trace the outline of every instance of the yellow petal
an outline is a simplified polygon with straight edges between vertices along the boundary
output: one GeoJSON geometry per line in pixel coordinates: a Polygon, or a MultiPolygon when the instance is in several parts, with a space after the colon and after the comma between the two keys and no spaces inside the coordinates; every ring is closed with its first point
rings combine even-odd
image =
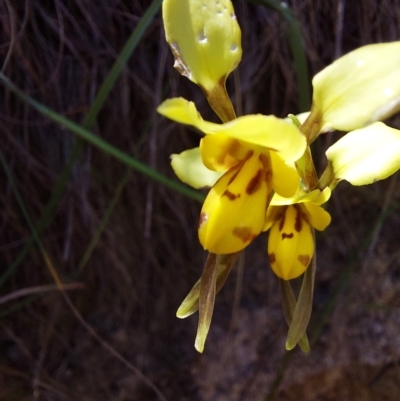
{"type": "Polygon", "coordinates": [[[400,105],[400,42],[394,42],[369,45],[355,50],[338,59],[315,76],[313,80],[313,106],[310,120],[321,119],[318,123],[323,131],[334,129],[349,131],[361,128],[371,122],[383,119],[397,111],[400,105]]]}
{"type": "Polygon", "coordinates": [[[240,61],[242,52],[241,45],[241,32],[235,16],[232,4],[229,0],[210,0],[206,1],[190,0],[163,0],[163,17],[166,39],[170,46],[175,57],[175,66],[181,74],[186,76],[195,83],[201,86],[208,91],[225,79],[228,74],[233,71],[240,61]]]}
{"type": "Polygon", "coordinates": [[[299,175],[294,165],[287,165],[279,155],[278,153],[271,151],[270,154],[273,174],[272,177],[272,185],[275,192],[280,195],[285,197],[289,197],[294,195],[299,185],[300,179],[299,175]]]}
{"type": "Polygon", "coordinates": [[[393,174],[400,168],[400,131],[389,127],[382,123],[378,122],[365,128],[351,132],[346,135],[329,148],[326,153],[335,180],[347,180],[353,185],[363,185],[370,184],[376,181],[384,179],[393,174]]]}
{"type": "Polygon", "coordinates": [[[271,188],[270,183],[270,163],[266,155],[250,151],[248,157],[237,166],[232,168],[222,176],[210,191],[205,201],[201,212],[199,224],[199,239],[204,248],[212,253],[223,254],[237,252],[245,248],[261,231],[264,224],[266,209],[269,201],[271,188]]]}
{"type": "Polygon", "coordinates": [[[271,203],[267,209],[267,211],[264,226],[262,231],[266,231],[271,228],[271,227],[276,220],[281,217],[277,217],[278,214],[283,210],[281,207],[277,206],[272,206],[271,203]]]}
{"type": "Polygon", "coordinates": [[[196,108],[195,104],[181,97],[166,100],[158,106],[157,111],[162,115],[170,119],[180,123],[195,126],[202,125],[204,121],[199,113],[196,108]]]}
{"type": "Polygon", "coordinates": [[[329,213],[324,209],[316,204],[309,202],[303,204],[305,210],[306,210],[309,222],[313,227],[319,231],[324,231],[331,221],[331,217],[329,213]]]}
{"type": "Polygon", "coordinates": [[[276,275],[285,280],[293,279],[301,275],[307,268],[312,258],[314,251],[314,245],[312,229],[309,223],[303,216],[304,213],[299,205],[288,205],[290,206],[280,207],[280,213],[275,214],[275,221],[270,230],[268,242],[268,255],[271,267],[276,275]]]}
{"type": "Polygon", "coordinates": [[[217,171],[226,171],[239,163],[246,155],[249,149],[249,148],[243,145],[239,140],[231,138],[224,134],[215,134],[213,135],[208,135],[201,140],[200,147],[204,165],[205,165],[210,169],[217,171]]]}
{"type": "Polygon", "coordinates": [[[331,190],[328,186],[323,191],[316,189],[310,192],[306,192],[299,186],[295,195],[291,197],[283,197],[276,193],[274,195],[271,201],[271,206],[288,205],[298,203],[307,203],[311,202],[317,205],[325,204],[329,199],[331,195],[331,190]]]}
{"type": "Polygon", "coordinates": [[[183,182],[197,189],[212,187],[221,176],[222,172],[210,171],[203,163],[200,152],[200,148],[199,147],[187,150],[179,154],[171,154],[171,165],[178,178],[183,182]]]}
{"type": "Polygon", "coordinates": [[[204,121],[196,109],[194,104],[182,98],[175,98],[164,101],[157,109],[159,113],[175,121],[194,126],[206,134],[214,134],[219,133],[252,145],[258,145],[278,152],[281,158],[287,163],[293,163],[302,156],[306,148],[306,140],[304,136],[292,123],[288,123],[274,116],[254,115],[246,115],[224,124],[220,124],[204,121]]]}

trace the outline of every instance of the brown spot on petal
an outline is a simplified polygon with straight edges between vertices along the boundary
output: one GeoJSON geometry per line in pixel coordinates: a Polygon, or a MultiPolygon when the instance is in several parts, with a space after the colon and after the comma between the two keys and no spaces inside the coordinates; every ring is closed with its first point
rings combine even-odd
{"type": "Polygon", "coordinates": [[[247,185],[246,189],[246,193],[249,195],[251,195],[258,191],[261,187],[261,185],[263,177],[263,170],[259,169],[254,177],[253,176],[247,185]]]}
{"type": "Polygon", "coordinates": [[[242,167],[242,165],[240,165],[239,168],[237,166],[233,167],[238,169],[237,170],[229,180],[227,185],[229,186],[235,179],[239,173],[242,167]]]}
{"type": "Polygon", "coordinates": [[[298,261],[306,267],[309,265],[310,261],[310,256],[308,255],[299,255],[298,257],[298,261]]]}
{"type": "Polygon", "coordinates": [[[296,231],[299,232],[302,230],[302,213],[299,206],[297,205],[292,205],[295,207],[296,211],[296,213],[295,226],[294,226],[296,231]]]}
{"type": "Polygon", "coordinates": [[[238,237],[245,243],[247,243],[251,241],[256,237],[252,232],[251,228],[247,227],[237,227],[233,229],[232,234],[237,237],[238,237]]]}
{"type": "Polygon", "coordinates": [[[281,234],[282,240],[286,238],[290,238],[289,239],[293,238],[294,234],[292,233],[288,234],[284,233],[281,234]]]}
{"type": "Polygon", "coordinates": [[[270,164],[267,156],[266,155],[261,153],[259,156],[259,159],[262,164],[263,164],[263,168],[266,170],[269,169],[270,164]]]}
{"type": "Polygon", "coordinates": [[[269,261],[271,264],[275,262],[276,260],[275,254],[273,253],[269,253],[271,254],[268,254],[269,261]]]}
{"type": "Polygon", "coordinates": [[[270,170],[266,170],[265,173],[265,180],[268,186],[269,186],[272,180],[272,171],[270,170]]]}
{"type": "Polygon", "coordinates": [[[280,212],[278,214],[277,212],[276,220],[280,220],[279,226],[279,230],[280,232],[283,228],[285,221],[287,206],[283,206],[280,212]]]}
{"type": "Polygon", "coordinates": [[[208,214],[207,214],[203,212],[200,215],[198,227],[199,230],[207,221],[208,219],[208,214]]]}
{"type": "Polygon", "coordinates": [[[241,170],[245,162],[252,156],[254,152],[253,150],[249,150],[242,161],[237,165],[234,167],[232,168],[237,169],[237,170],[229,180],[227,185],[229,186],[235,179],[241,170]]]}
{"type": "Polygon", "coordinates": [[[240,197],[240,193],[236,195],[235,194],[231,192],[227,189],[228,190],[225,190],[223,194],[222,195],[222,196],[226,196],[229,200],[234,201],[235,199],[240,197]]]}

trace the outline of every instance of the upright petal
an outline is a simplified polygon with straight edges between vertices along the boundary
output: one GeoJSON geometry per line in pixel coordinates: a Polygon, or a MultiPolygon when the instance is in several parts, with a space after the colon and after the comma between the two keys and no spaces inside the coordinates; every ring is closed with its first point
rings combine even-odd
{"type": "Polygon", "coordinates": [[[234,70],[240,61],[242,52],[241,45],[241,32],[230,0],[210,0],[206,1],[190,0],[163,0],[163,17],[166,39],[170,46],[175,57],[175,67],[185,76],[208,91],[211,90],[228,76],[230,72],[234,70]]]}

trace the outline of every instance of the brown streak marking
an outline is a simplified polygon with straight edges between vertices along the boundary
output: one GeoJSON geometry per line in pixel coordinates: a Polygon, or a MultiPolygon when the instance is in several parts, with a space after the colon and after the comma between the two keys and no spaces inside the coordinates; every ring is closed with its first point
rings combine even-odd
{"type": "Polygon", "coordinates": [[[251,228],[247,227],[237,227],[233,229],[232,234],[235,236],[240,238],[244,243],[251,242],[256,236],[252,233],[251,228]]]}
{"type": "Polygon", "coordinates": [[[263,171],[260,169],[259,169],[254,177],[252,178],[251,179],[247,185],[246,189],[246,193],[249,195],[251,195],[258,191],[261,187],[261,184],[263,176],[263,171]]]}
{"type": "Polygon", "coordinates": [[[281,220],[279,224],[279,230],[280,232],[283,228],[285,221],[287,206],[284,206],[284,209],[278,217],[277,215],[277,220],[279,219],[281,220]]]}
{"type": "Polygon", "coordinates": [[[292,233],[288,234],[284,233],[281,234],[282,240],[286,238],[290,239],[293,238],[294,234],[292,233]]]}
{"type": "Polygon", "coordinates": [[[269,164],[267,156],[261,153],[259,156],[259,159],[262,164],[263,164],[263,168],[266,170],[270,170],[269,169],[270,162],[269,164]]]}
{"type": "Polygon", "coordinates": [[[227,186],[229,186],[235,179],[241,170],[245,162],[253,155],[254,151],[250,150],[249,150],[244,158],[237,166],[236,166],[232,168],[237,168],[237,170],[234,174],[229,180],[227,186]]]}
{"type": "MultiPolygon", "coordinates": [[[[237,170],[234,174],[229,180],[227,184],[228,187],[235,179],[239,173],[242,167],[243,166],[239,166],[237,170]]],[[[233,167],[236,168],[237,168],[237,166],[233,167]]]]}
{"type": "Polygon", "coordinates": [[[270,170],[266,170],[265,173],[265,179],[267,183],[268,187],[269,186],[272,180],[272,171],[270,170]]]}
{"type": "Polygon", "coordinates": [[[276,260],[275,254],[273,253],[269,253],[271,254],[268,254],[269,261],[271,264],[275,262],[276,260]]]}
{"type": "Polygon", "coordinates": [[[227,189],[228,190],[225,190],[223,194],[222,195],[222,196],[226,196],[229,200],[234,201],[235,199],[240,197],[240,194],[236,195],[235,194],[231,192],[227,189]]]}
{"type": "Polygon", "coordinates": [[[299,255],[297,259],[298,259],[298,261],[306,267],[309,265],[310,261],[310,256],[308,255],[299,255]]]}
{"type": "Polygon", "coordinates": [[[297,232],[300,232],[302,229],[302,213],[299,206],[297,205],[293,205],[296,210],[296,214],[295,225],[294,227],[297,232]]]}

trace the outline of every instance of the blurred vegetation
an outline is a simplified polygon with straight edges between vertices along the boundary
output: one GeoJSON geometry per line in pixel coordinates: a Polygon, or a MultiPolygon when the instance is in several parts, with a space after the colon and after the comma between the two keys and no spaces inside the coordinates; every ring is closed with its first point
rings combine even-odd
{"type": "MultiPolygon", "coordinates": [[[[166,97],[182,96],[195,101],[204,118],[214,118],[200,90],[173,69],[173,58],[165,41],[159,9],[161,1],[89,0],[17,1],[0,1],[0,154],[1,158],[0,225],[0,325],[0,400],[266,400],[340,400],[399,399],[399,363],[400,359],[399,296],[399,197],[397,175],[371,188],[351,188],[343,184],[330,206],[334,221],[319,243],[315,312],[310,331],[314,342],[310,356],[284,352],[285,324],[280,312],[277,281],[269,271],[262,237],[247,250],[243,266],[238,268],[219,298],[205,355],[198,355],[193,348],[196,317],[180,322],[174,312],[200,274],[205,256],[197,240],[197,221],[202,195],[184,188],[174,176],[169,165],[169,155],[197,145],[198,133],[159,117],[154,109],[166,97]]],[[[243,33],[243,61],[227,83],[238,114],[261,113],[282,116],[305,109],[299,102],[299,65],[294,62],[289,20],[265,1],[257,5],[238,0],[233,2],[243,33]]],[[[344,53],[367,43],[400,40],[400,9],[396,0],[331,1],[289,0],[292,19],[300,29],[310,77],[344,53]]],[[[324,167],[323,151],[337,134],[328,134],[320,143],[319,168],[324,167]]]]}

